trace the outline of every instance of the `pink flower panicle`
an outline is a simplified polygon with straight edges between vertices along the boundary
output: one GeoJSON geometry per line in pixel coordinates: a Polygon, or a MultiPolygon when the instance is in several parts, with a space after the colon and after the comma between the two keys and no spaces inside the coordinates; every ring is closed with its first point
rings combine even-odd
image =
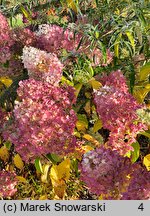
{"type": "Polygon", "coordinates": [[[94,97],[94,101],[96,105],[97,112],[99,116],[103,122],[103,127],[110,130],[109,140],[108,142],[108,146],[115,150],[119,151],[121,155],[125,155],[128,151],[133,150],[131,144],[136,141],[136,136],[139,132],[147,129],[146,125],[139,121],[139,119],[136,113],[137,110],[143,106],[138,104],[134,98],[128,91],[126,83],[124,78],[120,71],[116,72],[112,72],[108,77],[104,76],[102,79],[104,86],[97,91],[95,93],[94,97]]]}
{"type": "Polygon", "coordinates": [[[25,46],[23,50],[23,54],[22,59],[23,59],[24,67],[28,69],[30,79],[31,78],[33,78],[37,80],[41,80],[52,83],[53,84],[58,84],[60,81],[62,74],[63,65],[59,60],[55,54],[47,53],[44,51],[42,51],[33,47],[27,47],[25,46]]]}
{"type": "Polygon", "coordinates": [[[132,176],[131,183],[130,183],[127,191],[123,193],[121,200],[150,200],[150,172],[148,172],[145,168],[141,167],[140,168],[135,170],[132,176]]]}
{"type": "Polygon", "coordinates": [[[17,191],[17,189],[15,187],[17,184],[16,174],[15,173],[3,170],[4,171],[0,171],[0,197],[2,198],[6,198],[14,196],[14,195],[17,191]]]}
{"type": "Polygon", "coordinates": [[[10,30],[7,20],[2,14],[1,12],[0,14],[0,53],[1,53],[0,57],[0,61],[1,63],[5,63],[6,61],[10,59],[11,55],[10,47],[12,46],[13,42],[10,35],[10,30]]]}
{"type": "Polygon", "coordinates": [[[105,198],[109,196],[109,199],[118,199],[120,198],[120,194],[125,190],[129,183],[129,180],[128,175],[132,174],[132,173],[136,166],[132,164],[129,158],[125,157],[119,155],[117,151],[113,151],[102,146],[100,146],[100,147],[85,154],[81,163],[81,180],[83,180],[87,185],[92,193],[94,193],[98,195],[102,194],[105,198]]]}
{"type": "Polygon", "coordinates": [[[125,92],[123,93],[128,93],[129,91],[128,92],[128,87],[126,82],[126,78],[124,76],[121,72],[122,71],[119,70],[111,72],[108,76],[106,75],[103,76],[100,80],[101,83],[105,86],[109,86],[119,89],[119,90],[125,92]]]}
{"type": "Polygon", "coordinates": [[[5,123],[4,128],[3,137],[10,140],[14,145],[17,152],[22,156],[23,160],[27,162],[32,161],[37,157],[43,154],[54,153],[62,155],[74,151],[76,144],[76,140],[73,134],[77,118],[72,106],[75,103],[76,99],[74,95],[74,89],[69,86],[61,86],[63,87],[54,86],[47,82],[38,81],[31,79],[23,81],[20,81],[18,91],[17,91],[20,102],[17,102],[13,111],[14,120],[13,120],[11,125],[9,121],[5,123]]]}
{"type": "Polygon", "coordinates": [[[52,25],[44,24],[39,26],[39,29],[36,34],[38,39],[40,48],[53,53],[59,54],[61,49],[65,49],[68,51],[75,51],[75,50],[77,47],[81,38],[79,35],[76,35],[74,40],[74,34],[71,30],[67,29],[65,30],[61,27],[56,25],[52,25]]]}
{"type": "Polygon", "coordinates": [[[18,49],[19,52],[21,48],[22,49],[25,46],[35,46],[37,42],[36,39],[36,34],[29,29],[27,28],[16,28],[18,29],[14,29],[12,32],[12,36],[14,41],[15,41],[15,45],[14,49],[18,49]]]}

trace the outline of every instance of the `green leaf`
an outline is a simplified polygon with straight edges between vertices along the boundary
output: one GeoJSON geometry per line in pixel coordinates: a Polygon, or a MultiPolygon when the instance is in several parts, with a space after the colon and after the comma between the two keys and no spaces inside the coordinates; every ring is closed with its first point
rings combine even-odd
{"type": "Polygon", "coordinates": [[[133,92],[135,81],[135,72],[133,64],[131,64],[130,67],[130,72],[129,76],[130,80],[130,90],[132,94],[133,92]]]}
{"type": "Polygon", "coordinates": [[[6,147],[9,151],[10,149],[12,145],[13,144],[9,141],[6,141],[4,144],[5,148],[6,147]]]}
{"type": "Polygon", "coordinates": [[[132,144],[132,146],[134,149],[134,151],[131,151],[131,160],[133,163],[139,158],[140,150],[140,146],[138,142],[136,142],[132,144]]]}
{"type": "Polygon", "coordinates": [[[92,78],[94,75],[94,71],[91,65],[89,63],[87,67],[86,68],[86,69],[92,78]]]}
{"type": "Polygon", "coordinates": [[[141,46],[143,41],[142,35],[142,32],[140,27],[138,26],[136,26],[135,29],[136,34],[138,38],[138,40],[140,44],[141,46]]]}
{"type": "Polygon", "coordinates": [[[41,163],[40,158],[36,158],[35,161],[35,166],[37,171],[41,173],[43,173],[43,168],[41,163]]]}
{"type": "Polygon", "coordinates": [[[57,163],[61,162],[61,158],[57,155],[52,153],[48,154],[46,156],[49,160],[50,158],[50,160],[53,164],[57,164],[57,163]]]}
{"type": "Polygon", "coordinates": [[[71,166],[74,171],[75,171],[76,177],[79,177],[78,162],[78,160],[74,158],[71,162],[71,166]]]}
{"type": "Polygon", "coordinates": [[[106,50],[106,46],[100,41],[98,41],[98,43],[102,52],[104,61],[105,64],[107,60],[106,50]]]}

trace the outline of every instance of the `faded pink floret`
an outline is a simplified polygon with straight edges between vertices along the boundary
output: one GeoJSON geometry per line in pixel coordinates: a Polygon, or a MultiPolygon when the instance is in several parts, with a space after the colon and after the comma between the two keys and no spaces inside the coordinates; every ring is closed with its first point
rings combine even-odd
{"type": "Polygon", "coordinates": [[[9,60],[11,56],[10,47],[12,46],[13,42],[10,35],[10,29],[6,18],[0,13],[0,54],[1,52],[0,59],[0,63],[4,63],[8,60],[9,60]]]}
{"type": "Polygon", "coordinates": [[[136,113],[137,109],[143,107],[137,103],[135,99],[128,91],[125,79],[124,80],[123,76],[120,71],[112,72],[108,77],[104,76],[104,80],[102,77],[102,81],[104,84],[104,86],[95,92],[94,101],[96,105],[97,112],[99,116],[103,122],[103,127],[110,130],[109,140],[108,141],[108,145],[113,149],[111,150],[116,150],[122,155],[126,154],[128,151],[133,150],[131,144],[136,141],[136,137],[139,132],[147,129],[147,126],[145,124],[141,123],[136,113]]]}
{"type": "Polygon", "coordinates": [[[129,186],[127,191],[122,195],[122,200],[150,200],[150,172],[148,172],[145,168],[141,167],[139,169],[135,170],[132,176],[131,182],[129,186]]]}
{"type": "Polygon", "coordinates": [[[17,191],[17,189],[15,188],[17,184],[16,174],[13,172],[11,172],[3,170],[4,171],[0,171],[0,197],[3,198],[8,198],[13,196],[17,191]]]}
{"type": "Polygon", "coordinates": [[[132,164],[129,158],[125,157],[119,155],[117,151],[113,151],[102,146],[100,146],[100,147],[85,154],[81,163],[81,180],[83,180],[89,188],[90,191],[95,194],[100,195],[102,194],[105,199],[109,198],[110,199],[120,199],[120,194],[125,190],[129,183],[129,180],[128,175],[132,174],[136,167],[137,166],[132,164]]]}
{"type": "Polygon", "coordinates": [[[20,81],[18,91],[17,91],[20,102],[15,105],[13,112],[13,119],[5,123],[3,135],[5,139],[9,139],[14,145],[17,152],[22,156],[23,160],[27,162],[32,161],[38,156],[40,157],[43,154],[54,153],[62,155],[66,153],[73,152],[76,145],[76,140],[73,134],[77,118],[72,106],[75,102],[76,99],[74,93],[74,88],[67,86],[61,86],[63,87],[54,86],[47,82],[37,81],[31,79],[24,81],[20,81]]]}
{"type": "Polygon", "coordinates": [[[33,47],[27,47],[25,46],[23,50],[23,54],[22,59],[23,59],[24,67],[28,69],[28,73],[30,78],[33,78],[37,80],[42,80],[53,84],[57,84],[59,83],[62,76],[62,73],[63,65],[59,60],[55,54],[48,53],[44,51],[42,51],[33,47]]]}

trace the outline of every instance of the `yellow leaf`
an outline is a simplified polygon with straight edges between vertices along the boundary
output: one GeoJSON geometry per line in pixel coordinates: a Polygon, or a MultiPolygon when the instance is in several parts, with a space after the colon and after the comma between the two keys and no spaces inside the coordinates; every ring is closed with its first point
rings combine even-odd
{"type": "Polygon", "coordinates": [[[103,200],[103,195],[101,194],[98,199],[99,200],[103,200]]]}
{"type": "Polygon", "coordinates": [[[95,138],[88,134],[84,134],[83,137],[84,138],[89,141],[93,143],[93,144],[97,146],[98,144],[99,146],[99,143],[95,138]]]}
{"type": "Polygon", "coordinates": [[[47,200],[48,198],[47,199],[47,194],[45,195],[43,195],[39,197],[39,200],[47,200]]]}
{"type": "Polygon", "coordinates": [[[98,81],[94,79],[96,78],[92,78],[92,80],[91,78],[89,82],[93,89],[97,90],[98,89],[103,86],[102,85],[99,81],[98,81]]]}
{"type": "Polygon", "coordinates": [[[131,156],[131,151],[129,151],[123,156],[130,158],[131,156]]]}
{"type": "Polygon", "coordinates": [[[82,83],[79,83],[74,86],[76,90],[75,92],[75,96],[78,97],[78,95],[83,85],[82,83]]]}
{"type": "Polygon", "coordinates": [[[78,131],[86,131],[86,130],[88,127],[88,121],[86,115],[82,114],[78,114],[78,121],[76,123],[76,127],[78,131]]]}
{"type": "Polygon", "coordinates": [[[11,164],[9,166],[9,171],[13,171],[12,172],[14,171],[14,166],[15,165],[11,164]]]}
{"type": "Polygon", "coordinates": [[[24,177],[20,176],[16,176],[16,178],[20,181],[18,182],[26,183],[27,181],[24,177]]]}
{"type": "Polygon", "coordinates": [[[84,122],[80,121],[77,121],[76,123],[76,127],[78,131],[85,131],[86,130],[86,126],[84,122]]]}
{"type": "Polygon", "coordinates": [[[130,42],[133,49],[134,52],[135,50],[135,45],[134,38],[132,34],[132,32],[128,31],[126,31],[126,34],[130,42]]]}
{"type": "Polygon", "coordinates": [[[58,184],[54,186],[54,191],[55,195],[56,195],[61,199],[63,199],[64,196],[66,191],[67,186],[66,185],[65,181],[61,179],[62,180],[60,180],[56,183],[58,184]]]}
{"type": "Polygon", "coordinates": [[[89,101],[88,100],[84,108],[84,109],[89,116],[91,112],[91,102],[89,101]]]}
{"type": "Polygon", "coordinates": [[[100,129],[102,128],[102,122],[99,118],[95,123],[93,129],[94,134],[95,133],[100,129]]]}
{"type": "Polygon", "coordinates": [[[80,134],[76,129],[73,134],[77,137],[80,138],[82,136],[80,134]]]}
{"type": "Polygon", "coordinates": [[[32,21],[32,18],[28,11],[27,11],[23,5],[20,5],[20,8],[25,17],[30,21],[32,21]]]}
{"type": "Polygon", "coordinates": [[[145,98],[149,91],[149,89],[147,88],[135,86],[133,92],[134,97],[136,98],[139,103],[143,103],[145,98]]]}
{"type": "Polygon", "coordinates": [[[89,141],[94,141],[95,140],[92,136],[88,134],[84,134],[83,137],[84,138],[89,141]]]}
{"type": "Polygon", "coordinates": [[[117,7],[116,10],[113,12],[117,15],[120,15],[120,11],[117,7]]]}
{"type": "Polygon", "coordinates": [[[85,94],[86,98],[91,99],[91,93],[89,92],[85,92],[85,94]]]}
{"type": "Polygon", "coordinates": [[[67,159],[65,160],[58,165],[53,165],[50,171],[50,176],[53,186],[54,186],[59,183],[57,182],[60,181],[62,179],[66,181],[69,179],[70,175],[70,159],[67,159]]]}
{"type": "Polygon", "coordinates": [[[49,182],[48,175],[50,167],[50,165],[48,164],[44,165],[43,166],[43,174],[41,176],[41,181],[44,183],[48,183],[49,182]]]}
{"type": "Polygon", "coordinates": [[[121,15],[123,17],[127,17],[128,15],[128,8],[125,7],[121,12],[120,16],[121,15]]]}
{"type": "Polygon", "coordinates": [[[145,156],[143,160],[143,163],[146,167],[149,172],[150,170],[150,154],[149,154],[145,156]]]}
{"type": "Polygon", "coordinates": [[[0,159],[4,161],[4,162],[8,161],[9,157],[9,153],[7,148],[4,146],[3,145],[0,149],[0,159]]]}
{"type": "Polygon", "coordinates": [[[145,87],[146,89],[150,90],[150,84],[146,84],[145,87]]]}
{"type": "Polygon", "coordinates": [[[67,4],[69,8],[71,8],[76,14],[78,11],[78,6],[77,8],[78,2],[79,1],[71,0],[67,0],[67,4]]]}
{"type": "Polygon", "coordinates": [[[84,145],[86,146],[82,146],[82,148],[84,151],[84,153],[88,152],[94,149],[94,148],[88,145],[84,145]]]}
{"type": "Polygon", "coordinates": [[[12,84],[12,80],[7,77],[0,77],[0,82],[1,82],[7,87],[8,87],[12,84]]]}
{"type": "Polygon", "coordinates": [[[14,163],[14,164],[18,169],[22,170],[24,166],[24,164],[19,154],[16,154],[13,159],[14,163]]]}
{"type": "Polygon", "coordinates": [[[66,85],[74,86],[73,82],[72,82],[69,80],[64,76],[62,76],[61,81],[63,84],[68,84],[66,85]]]}

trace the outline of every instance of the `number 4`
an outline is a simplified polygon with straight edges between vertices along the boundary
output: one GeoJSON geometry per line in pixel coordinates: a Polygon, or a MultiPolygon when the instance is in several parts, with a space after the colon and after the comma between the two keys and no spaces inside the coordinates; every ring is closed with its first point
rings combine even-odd
{"type": "Polygon", "coordinates": [[[144,210],[143,203],[141,203],[138,208],[139,210],[143,211],[144,210]]]}

